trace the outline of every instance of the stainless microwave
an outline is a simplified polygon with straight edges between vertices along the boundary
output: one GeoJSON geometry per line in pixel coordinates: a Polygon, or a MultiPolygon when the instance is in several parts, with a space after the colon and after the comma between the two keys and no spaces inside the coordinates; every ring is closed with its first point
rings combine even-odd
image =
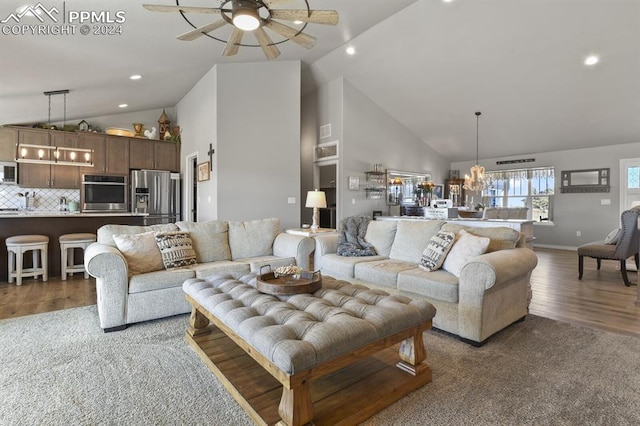
{"type": "Polygon", "coordinates": [[[11,185],[17,185],[17,163],[13,162],[0,162],[0,184],[11,185]]]}
{"type": "Polygon", "coordinates": [[[129,190],[127,176],[101,175],[83,174],[81,184],[81,211],[86,212],[129,212],[128,198],[129,190]]]}

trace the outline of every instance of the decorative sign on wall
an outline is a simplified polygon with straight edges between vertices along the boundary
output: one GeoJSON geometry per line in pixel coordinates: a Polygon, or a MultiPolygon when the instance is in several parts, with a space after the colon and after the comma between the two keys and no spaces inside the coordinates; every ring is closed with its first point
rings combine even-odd
{"type": "Polygon", "coordinates": [[[603,168],[599,169],[570,170],[561,172],[561,193],[571,193],[610,192],[610,187],[609,183],[610,175],[610,168],[603,168]]]}

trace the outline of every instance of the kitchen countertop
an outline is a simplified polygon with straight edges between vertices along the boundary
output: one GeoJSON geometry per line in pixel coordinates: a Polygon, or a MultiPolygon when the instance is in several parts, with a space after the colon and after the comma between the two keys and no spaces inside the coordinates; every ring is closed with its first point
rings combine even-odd
{"type": "Polygon", "coordinates": [[[55,217],[141,217],[148,216],[148,214],[142,213],[120,212],[80,212],[58,211],[30,210],[24,211],[0,211],[0,219],[5,218],[13,218],[36,217],[48,218],[55,217]]]}

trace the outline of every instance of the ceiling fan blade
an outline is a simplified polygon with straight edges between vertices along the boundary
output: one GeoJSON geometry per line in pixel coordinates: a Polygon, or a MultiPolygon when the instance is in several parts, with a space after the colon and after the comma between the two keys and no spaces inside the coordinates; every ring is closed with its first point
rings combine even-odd
{"type": "Polygon", "coordinates": [[[158,5],[152,4],[143,4],[144,8],[150,11],[157,12],[179,12],[181,11],[187,13],[192,12],[196,13],[215,14],[220,14],[221,12],[219,8],[201,7],[177,6],[158,5]]]}
{"type": "Polygon", "coordinates": [[[339,20],[339,14],[334,10],[312,10],[309,12],[305,10],[285,9],[278,9],[274,10],[271,10],[271,19],[280,19],[290,21],[300,21],[318,24],[337,25],[339,20]]]}
{"type": "Polygon", "coordinates": [[[280,6],[286,4],[291,3],[296,0],[263,0],[263,1],[269,9],[274,8],[272,7],[280,6]]]}
{"type": "Polygon", "coordinates": [[[280,55],[279,49],[274,45],[272,40],[264,30],[262,27],[260,27],[254,30],[254,34],[257,40],[265,54],[268,59],[274,59],[280,55]]]}
{"type": "Polygon", "coordinates": [[[191,41],[196,39],[203,35],[221,27],[227,24],[226,20],[221,19],[221,20],[216,21],[197,28],[193,30],[187,32],[178,36],[177,39],[184,41],[191,41]]]}
{"type": "Polygon", "coordinates": [[[264,25],[282,36],[308,49],[309,49],[315,46],[316,40],[315,38],[307,34],[303,33],[298,33],[298,30],[288,26],[284,25],[272,20],[268,20],[264,25]]]}
{"type": "Polygon", "coordinates": [[[243,35],[244,35],[244,31],[237,28],[234,28],[233,32],[228,40],[225,48],[222,54],[224,56],[232,56],[238,53],[239,47],[240,42],[241,43],[243,35]]]}

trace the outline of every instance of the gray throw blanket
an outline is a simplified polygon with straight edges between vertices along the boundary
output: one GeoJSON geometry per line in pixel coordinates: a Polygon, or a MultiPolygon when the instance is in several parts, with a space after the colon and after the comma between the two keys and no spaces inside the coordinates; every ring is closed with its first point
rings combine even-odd
{"type": "Polygon", "coordinates": [[[354,216],[343,219],[341,223],[339,239],[337,249],[337,254],[341,256],[348,256],[352,257],[359,256],[369,256],[376,255],[375,250],[371,244],[365,241],[365,237],[368,225],[371,218],[367,216],[354,216]]]}

